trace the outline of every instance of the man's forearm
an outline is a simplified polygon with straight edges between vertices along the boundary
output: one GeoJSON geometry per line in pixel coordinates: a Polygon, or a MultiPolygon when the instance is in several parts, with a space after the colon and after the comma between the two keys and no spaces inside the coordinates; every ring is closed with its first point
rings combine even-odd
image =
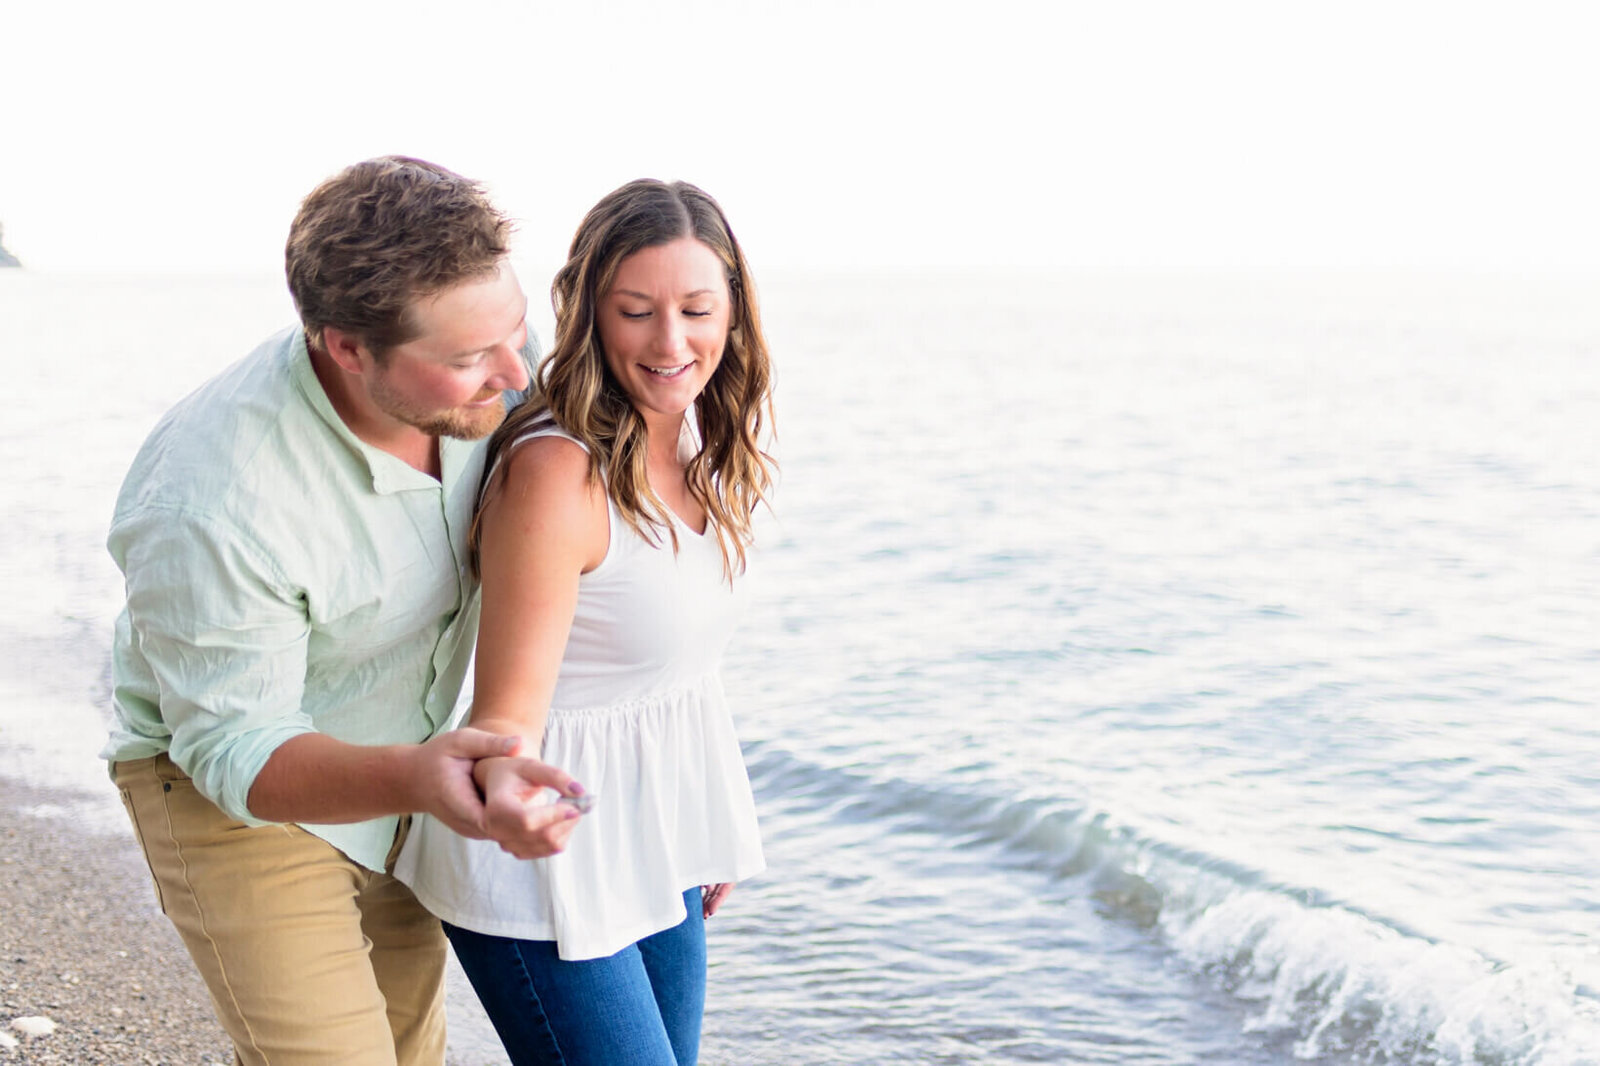
{"type": "Polygon", "coordinates": [[[352,823],[390,814],[410,813],[422,808],[416,788],[418,781],[411,768],[419,749],[413,745],[362,746],[346,743],[320,733],[308,733],[291,738],[273,752],[251,786],[248,803],[251,814],[267,821],[318,824],[352,823]]]}

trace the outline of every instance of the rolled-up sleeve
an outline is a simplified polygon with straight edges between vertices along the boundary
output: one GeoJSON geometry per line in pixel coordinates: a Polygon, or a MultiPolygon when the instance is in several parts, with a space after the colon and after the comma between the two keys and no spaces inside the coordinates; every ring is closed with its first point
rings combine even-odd
{"type": "Polygon", "coordinates": [[[127,580],[127,619],[140,657],[147,663],[157,688],[161,718],[170,732],[170,757],[194,782],[197,789],[231,817],[253,826],[270,824],[249,814],[248,795],[258,773],[281,743],[317,729],[303,707],[310,626],[303,592],[290,584],[269,556],[243,531],[213,517],[160,508],[147,508],[119,520],[108,543],[127,580]]]}

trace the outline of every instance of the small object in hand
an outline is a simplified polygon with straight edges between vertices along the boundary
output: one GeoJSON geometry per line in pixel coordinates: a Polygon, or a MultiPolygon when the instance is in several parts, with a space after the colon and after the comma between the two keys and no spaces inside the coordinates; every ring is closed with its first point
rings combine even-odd
{"type": "Polygon", "coordinates": [[[581,814],[588,813],[594,804],[595,796],[591,794],[585,793],[578,795],[559,795],[557,799],[558,803],[566,804],[573,807],[581,814]]]}

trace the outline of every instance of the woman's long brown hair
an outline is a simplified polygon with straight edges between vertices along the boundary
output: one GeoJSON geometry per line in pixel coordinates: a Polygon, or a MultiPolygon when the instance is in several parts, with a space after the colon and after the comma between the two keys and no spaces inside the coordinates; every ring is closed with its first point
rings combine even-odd
{"type": "Polygon", "coordinates": [[[664,531],[676,550],[678,542],[666,506],[648,486],[646,424],[606,365],[597,323],[597,306],[611,286],[620,263],[634,252],[687,237],[707,245],[724,265],[731,304],[729,334],[719,366],[695,402],[700,448],[685,470],[690,493],[706,510],[722,553],[726,578],[744,572],[755,508],[766,499],[775,463],[761,446],[772,422],[770,357],[761,327],[757,300],[748,266],[723,212],[714,199],[691,183],[640,179],[614,190],[594,206],[579,226],[565,263],[552,282],[551,296],[556,318],[555,343],[538,367],[533,394],[511,414],[490,440],[483,491],[470,536],[475,570],[482,514],[503,479],[503,454],[534,424],[548,417],[587,448],[591,479],[601,479],[622,518],[644,539],[659,545],[664,531]]]}

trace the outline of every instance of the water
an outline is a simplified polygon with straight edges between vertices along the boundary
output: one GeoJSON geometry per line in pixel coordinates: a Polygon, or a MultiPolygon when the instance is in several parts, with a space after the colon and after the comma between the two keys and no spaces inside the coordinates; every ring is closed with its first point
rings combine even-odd
{"type": "MultiPolygon", "coordinates": [[[[780,489],[753,610],[727,672],[761,809],[770,867],[714,919],[706,1063],[1463,1063],[1576,1066],[1600,1060],[1600,729],[1593,694],[1600,679],[1600,314],[1588,285],[1484,279],[771,278],[762,292],[779,365],[780,489]]],[[[18,388],[0,444],[13,483],[1,556],[14,604],[0,630],[10,663],[0,720],[9,771],[104,794],[95,751],[105,703],[107,638],[118,578],[99,545],[115,488],[138,440],[169,403],[287,318],[275,280],[80,278],[0,275],[0,350],[18,388]]],[[[453,1056],[463,1065],[504,1061],[457,988],[453,1056]]],[[[84,818],[118,833],[120,813],[86,801],[84,818]]]]}

